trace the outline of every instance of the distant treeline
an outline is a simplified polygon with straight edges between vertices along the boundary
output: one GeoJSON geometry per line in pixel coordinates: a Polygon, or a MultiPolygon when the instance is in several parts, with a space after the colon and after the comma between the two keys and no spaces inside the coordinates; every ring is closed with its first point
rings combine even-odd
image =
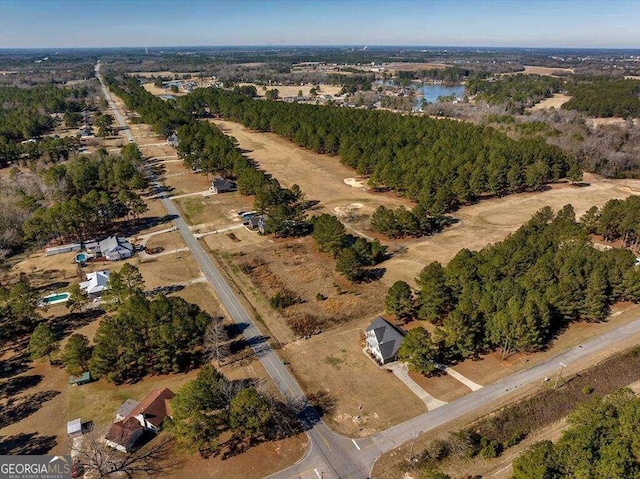
{"type": "Polygon", "coordinates": [[[516,74],[487,79],[476,77],[470,78],[467,84],[467,91],[469,95],[477,95],[477,99],[493,105],[506,105],[510,111],[522,111],[525,107],[529,107],[542,100],[564,89],[564,80],[555,77],[523,74],[516,74]]]}
{"type": "Polygon", "coordinates": [[[606,77],[589,77],[589,81],[579,81],[568,90],[572,97],[569,101],[562,105],[562,109],[570,109],[577,110],[596,117],[640,117],[640,81],[629,79],[614,79],[606,77]]]}
{"type": "Polygon", "coordinates": [[[377,188],[388,188],[417,202],[421,208],[421,213],[436,214],[455,210],[462,204],[473,202],[485,194],[499,195],[513,192],[537,190],[545,183],[564,178],[572,162],[559,147],[548,145],[540,138],[513,140],[495,129],[451,120],[437,120],[424,117],[398,115],[394,113],[255,100],[237,93],[212,88],[195,90],[191,95],[178,99],[178,105],[185,110],[201,115],[214,114],[237,121],[254,130],[273,132],[315,152],[340,156],[342,163],[355,169],[358,174],[370,175],[370,185],[377,188]]]}

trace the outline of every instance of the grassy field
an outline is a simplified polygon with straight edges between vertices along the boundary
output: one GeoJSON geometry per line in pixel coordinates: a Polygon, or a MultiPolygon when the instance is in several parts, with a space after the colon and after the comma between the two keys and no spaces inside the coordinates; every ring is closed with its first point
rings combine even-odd
{"type": "Polygon", "coordinates": [[[400,380],[390,372],[380,367],[363,352],[362,330],[369,324],[369,319],[364,319],[311,338],[287,345],[281,352],[283,359],[290,362],[292,371],[307,394],[327,393],[333,403],[333,407],[324,419],[331,428],[342,434],[359,437],[366,436],[385,429],[426,411],[426,405],[408,390],[400,380]]]}

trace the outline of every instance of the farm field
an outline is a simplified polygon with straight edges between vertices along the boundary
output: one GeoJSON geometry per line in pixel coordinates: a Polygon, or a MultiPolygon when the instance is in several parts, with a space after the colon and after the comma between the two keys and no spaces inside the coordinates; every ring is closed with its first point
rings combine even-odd
{"type": "Polygon", "coordinates": [[[559,68],[553,67],[531,66],[524,65],[524,71],[515,72],[511,73],[507,73],[504,75],[511,75],[519,73],[540,75],[553,76],[574,74],[574,68],[559,68]]]}

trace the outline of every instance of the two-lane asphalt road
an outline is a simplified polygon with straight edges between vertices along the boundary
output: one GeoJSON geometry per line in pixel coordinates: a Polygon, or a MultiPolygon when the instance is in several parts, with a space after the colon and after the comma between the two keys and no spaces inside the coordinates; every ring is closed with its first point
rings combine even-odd
{"type": "MultiPolygon", "coordinates": [[[[368,478],[376,458],[411,439],[414,434],[426,432],[485,406],[523,386],[554,375],[558,370],[560,362],[570,367],[581,364],[590,358],[608,350],[615,350],[620,341],[632,337],[640,337],[640,319],[633,322],[586,342],[542,363],[486,386],[430,412],[421,415],[368,438],[352,439],[341,436],[331,431],[311,407],[305,408],[301,416],[307,427],[309,446],[307,453],[298,463],[269,477],[273,479],[361,479],[368,478]]],[[[157,178],[151,177],[158,192],[158,196],[179,230],[206,278],[211,284],[230,316],[243,330],[244,336],[283,395],[300,403],[306,403],[306,397],[293,376],[270,346],[234,292],[190,230],[157,178]]],[[[127,138],[133,141],[133,137],[111,97],[102,79],[98,74],[105,95],[117,121],[127,138]]],[[[100,73],[98,63],[95,73],[100,73]]]]}

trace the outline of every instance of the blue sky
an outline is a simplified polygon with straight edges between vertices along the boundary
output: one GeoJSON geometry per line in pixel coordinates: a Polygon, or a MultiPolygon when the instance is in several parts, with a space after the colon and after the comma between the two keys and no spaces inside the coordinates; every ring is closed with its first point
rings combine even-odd
{"type": "Polygon", "coordinates": [[[0,0],[0,48],[39,47],[200,46],[217,45],[379,45],[569,47],[640,48],[640,0],[314,0],[0,0]]]}

